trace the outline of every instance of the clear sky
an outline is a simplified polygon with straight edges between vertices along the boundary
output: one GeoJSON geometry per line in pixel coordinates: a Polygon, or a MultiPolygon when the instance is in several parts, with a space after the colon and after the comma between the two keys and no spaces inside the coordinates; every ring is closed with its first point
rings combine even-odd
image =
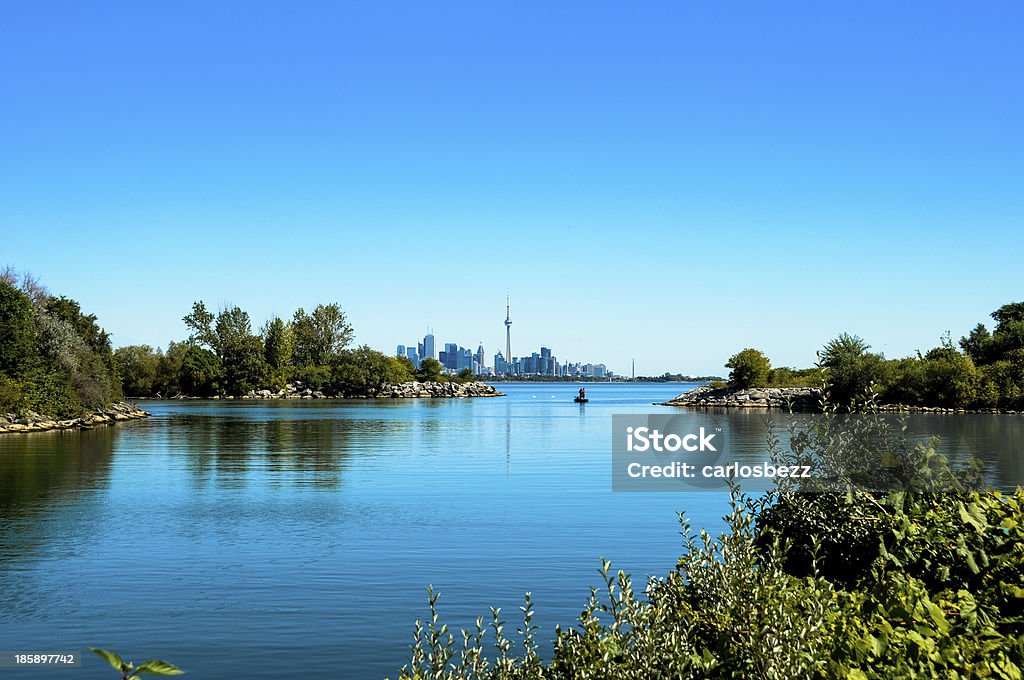
{"type": "Polygon", "coordinates": [[[118,344],[162,345],[186,335],[181,319],[194,300],[243,306],[258,325],[270,316],[337,300],[356,327],[357,340],[389,352],[434,328],[437,340],[495,351],[504,344],[505,293],[512,295],[513,354],[527,354],[545,343],[562,359],[604,362],[624,374],[635,356],[638,373],[722,373],[727,357],[746,346],[762,348],[777,365],[808,366],[825,341],[843,331],[855,332],[889,357],[934,347],[947,329],[957,338],[1003,303],[1024,299],[1024,86],[1024,5],[1015,2],[588,2],[514,0],[486,2],[59,2],[5,1],[0,29],[0,263],[30,271],[98,316],[118,344]]]}

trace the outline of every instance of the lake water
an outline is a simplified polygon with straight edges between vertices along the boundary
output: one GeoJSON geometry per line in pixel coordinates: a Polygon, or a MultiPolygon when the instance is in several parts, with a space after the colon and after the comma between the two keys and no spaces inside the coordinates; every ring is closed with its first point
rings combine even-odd
{"type": "MultiPolygon", "coordinates": [[[[543,640],[552,638],[554,624],[572,625],[598,578],[600,556],[640,579],[669,572],[681,551],[676,512],[684,510],[696,526],[720,531],[728,499],[721,493],[611,493],[611,415],[679,411],[654,405],[691,387],[677,384],[588,384],[588,405],[571,403],[578,384],[499,385],[505,398],[464,400],[229,402],[147,402],[153,418],[90,431],[0,437],[0,650],[84,650],[91,645],[113,649],[132,659],[165,658],[197,678],[394,677],[407,658],[414,620],[425,616],[427,584],[441,591],[440,614],[449,625],[468,626],[491,606],[501,606],[514,632],[524,591],[532,591],[543,640]]],[[[918,430],[941,435],[948,450],[981,456],[1004,487],[1023,477],[1024,416],[930,415],[911,419],[918,430]]],[[[731,447],[758,449],[765,439],[764,413],[693,413],[694,423],[721,422],[729,426],[731,447]]],[[[94,656],[79,670],[0,670],[0,678],[108,677],[94,656]]]]}

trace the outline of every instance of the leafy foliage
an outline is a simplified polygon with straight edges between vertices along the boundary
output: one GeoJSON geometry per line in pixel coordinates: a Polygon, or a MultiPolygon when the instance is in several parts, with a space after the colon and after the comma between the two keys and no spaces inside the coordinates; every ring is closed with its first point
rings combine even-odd
{"type": "Polygon", "coordinates": [[[475,630],[462,631],[462,646],[438,618],[436,593],[429,591],[431,617],[426,626],[417,621],[409,665],[401,670],[400,678],[548,678],[644,679],[649,678],[1021,678],[1024,665],[1024,490],[1010,495],[966,490],[971,470],[955,471],[935,451],[936,441],[923,445],[908,440],[905,430],[874,417],[854,419],[828,407],[824,424],[816,430],[792,428],[790,450],[780,451],[777,438],[767,440],[774,454],[830,465],[838,455],[858,455],[841,447],[863,448],[876,456],[896,456],[893,466],[913,489],[941,483],[959,489],[947,493],[894,491],[798,494],[784,488],[759,498],[748,498],[733,486],[726,532],[717,538],[697,531],[680,515],[685,550],[675,569],[662,578],[651,578],[639,595],[630,577],[602,560],[600,589],[593,589],[574,629],[556,628],[551,662],[542,663],[538,657],[530,596],[522,610],[521,654],[505,633],[500,611],[492,609],[490,626],[477,619],[475,630]],[[484,652],[489,644],[497,651],[490,659],[484,652]]]}
{"type": "Polygon", "coordinates": [[[770,386],[784,387],[822,385],[829,401],[850,410],[867,391],[877,392],[885,403],[953,409],[987,409],[1024,410],[1024,303],[1010,303],[991,313],[997,324],[991,333],[984,324],[979,324],[960,340],[958,348],[947,332],[938,346],[914,356],[887,360],[881,354],[870,352],[870,347],[860,336],[844,333],[829,341],[819,353],[819,362],[817,368],[795,369],[784,367],[764,370],[766,359],[757,350],[746,349],[730,358],[726,366],[734,369],[730,375],[730,386],[736,388],[770,386]]]}
{"type": "Polygon", "coordinates": [[[337,358],[333,373],[337,383],[341,385],[343,394],[354,396],[376,394],[385,384],[393,382],[404,382],[403,378],[408,379],[403,366],[395,359],[364,345],[352,350],[345,350],[337,358]]]}
{"type": "Polygon", "coordinates": [[[183,675],[184,671],[174,665],[162,660],[152,660],[146,661],[136,666],[131,662],[124,661],[121,656],[113,652],[98,648],[90,648],[93,653],[107,661],[113,668],[119,672],[122,680],[137,680],[140,675],[146,674],[164,676],[183,675]]]}
{"type": "Polygon", "coordinates": [[[78,303],[68,298],[52,296],[37,280],[28,275],[19,278],[12,270],[5,270],[0,280],[0,412],[30,410],[58,417],[71,417],[85,410],[104,407],[121,396],[108,335],[97,325],[95,316],[83,314],[78,303]]]}
{"type": "Polygon", "coordinates": [[[819,355],[819,363],[827,372],[826,392],[829,401],[834,404],[849,405],[871,388],[878,380],[883,362],[881,355],[868,352],[870,346],[858,336],[844,333],[827,343],[819,355]]]}
{"type": "Polygon", "coordinates": [[[329,365],[337,359],[342,351],[349,345],[353,336],[353,329],[338,304],[318,305],[308,316],[301,307],[295,312],[292,323],[292,329],[294,340],[294,358],[297,365],[312,365],[316,366],[329,365]]]}
{"type": "Polygon", "coordinates": [[[751,348],[747,348],[732,356],[724,366],[731,369],[729,376],[729,386],[735,389],[741,389],[767,386],[771,368],[769,360],[761,351],[751,348]]]}
{"type": "Polygon", "coordinates": [[[421,360],[420,367],[416,372],[416,379],[423,382],[430,381],[437,381],[441,379],[443,370],[443,366],[438,360],[428,357],[421,360]]]}

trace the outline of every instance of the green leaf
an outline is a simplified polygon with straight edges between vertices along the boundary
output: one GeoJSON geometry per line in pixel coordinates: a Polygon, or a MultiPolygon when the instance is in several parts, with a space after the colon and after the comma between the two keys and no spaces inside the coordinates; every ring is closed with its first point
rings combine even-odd
{"type": "Polygon", "coordinates": [[[184,674],[184,671],[170,663],[160,660],[149,660],[139,665],[135,671],[135,675],[147,673],[150,674],[167,676],[184,674]]]}
{"type": "Polygon", "coordinates": [[[120,672],[126,668],[126,664],[120,656],[113,652],[98,648],[89,648],[92,652],[104,659],[114,668],[120,672]]]}
{"type": "Polygon", "coordinates": [[[958,503],[958,510],[961,521],[974,527],[977,532],[982,532],[987,524],[984,510],[974,503],[970,504],[970,507],[966,506],[962,503],[958,503]]]}
{"type": "Polygon", "coordinates": [[[944,613],[940,607],[935,604],[930,602],[926,602],[926,607],[936,628],[940,633],[945,634],[950,631],[950,625],[946,618],[944,613]]]}

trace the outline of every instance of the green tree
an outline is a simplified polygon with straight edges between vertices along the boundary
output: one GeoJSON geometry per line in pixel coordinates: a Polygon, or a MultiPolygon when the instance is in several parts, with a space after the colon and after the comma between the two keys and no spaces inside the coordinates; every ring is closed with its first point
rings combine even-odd
{"type": "Polygon", "coordinates": [[[409,357],[402,357],[389,357],[386,381],[390,384],[400,384],[414,380],[414,367],[409,357]]]}
{"type": "Polygon", "coordinates": [[[826,386],[830,403],[838,405],[849,405],[865,396],[873,383],[877,382],[881,375],[884,361],[881,355],[868,352],[870,346],[859,336],[844,333],[827,343],[819,355],[820,364],[827,369],[826,378],[826,386]]]}
{"type": "Polygon", "coordinates": [[[355,349],[342,351],[338,356],[333,371],[335,381],[347,396],[371,396],[377,394],[389,381],[389,375],[397,364],[392,362],[392,358],[365,345],[355,349]]]}
{"type": "Polygon", "coordinates": [[[31,299],[7,281],[0,281],[0,373],[11,378],[17,378],[38,359],[37,336],[34,310],[31,299]]]}
{"type": "Polygon", "coordinates": [[[230,394],[238,395],[262,386],[268,378],[268,371],[264,356],[264,345],[262,340],[253,334],[248,313],[235,306],[223,310],[217,315],[214,331],[217,353],[223,365],[223,389],[230,394]]]}
{"type": "Polygon", "coordinates": [[[300,366],[319,366],[328,365],[352,342],[353,330],[337,302],[327,305],[319,305],[308,316],[301,307],[295,312],[292,323],[294,343],[294,363],[300,366]]]}
{"type": "Polygon", "coordinates": [[[770,361],[761,351],[751,348],[747,348],[732,356],[724,366],[730,369],[729,380],[729,386],[734,389],[742,389],[766,386],[771,368],[770,361]]]}
{"type": "Polygon", "coordinates": [[[166,351],[158,355],[158,363],[155,395],[170,397],[189,392],[180,385],[184,361],[189,349],[194,346],[187,342],[173,342],[169,343],[166,351]]]}
{"type": "Polygon", "coordinates": [[[223,375],[223,368],[222,363],[218,356],[212,351],[191,343],[183,343],[185,349],[178,378],[178,386],[181,392],[190,396],[211,397],[220,392],[223,375]]]}
{"type": "Polygon", "coordinates": [[[8,270],[0,282],[0,374],[3,378],[3,402],[9,407],[26,408],[50,415],[63,416],[77,415],[83,407],[101,407],[120,396],[120,389],[113,375],[109,337],[96,323],[96,317],[82,314],[78,303],[67,298],[53,298],[33,276],[23,276],[20,290],[13,285],[14,275],[8,270]]]}
{"type": "Polygon", "coordinates": [[[192,312],[182,318],[186,326],[190,331],[189,341],[198,345],[216,351],[217,341],[213,326],[215,315],[207,310],[204,301],[194,302],[192,312]]]}
{"type": "Polygon", "coordinates": [[[973,361],[978,366],[990,363],[993,359],[994,348],[991,334],[984,324],[979,323],[968,335],[960,339],[960,345],[963,350],[973,361]]]}
{"type": "Polygon", "coordinates": [[[431,357],[427,357],[421,361],[420,367],[415,374],[416,379],[422,382],[436,382],[440,380],[443,370],[443,366],[438,360],[431,357]]]}
{"type": "Polygon", "coordinates": [[[121,381],[122,390],[125,395],[130,397],[153,396],[158,390],[158,378],[161,355],[148,345],[133,345],[118,348],[114,353],[114,362],[121,381]]]}
{"type": "Polygon", "coordinates": [[[262,333],[264,344],[264,358],[271,370],[278,371],[288,365],[292,359],[294,341],[291,327],[276,316],[264,326],[262,333]]]}
{"type": "Polygon", "coordinates": [[[923,357],[924,389],[923,401],[926,405],[950,408],[966,408],[974,406],[978,398],[981,376],[970,357],[966,356],[948,344],[931,350],[923,357]]]}
{"type": "Polygon", "coordinates": [[[87,315],[82,312],[78,302],[63,296],[49,298],[44,307],[48,315],[62,320],[71,325],[75,332],[90,350],[103,358],[112,357],[112,349],[109,334],[97,324],[97,316],[93,314],[87,315]]]}

